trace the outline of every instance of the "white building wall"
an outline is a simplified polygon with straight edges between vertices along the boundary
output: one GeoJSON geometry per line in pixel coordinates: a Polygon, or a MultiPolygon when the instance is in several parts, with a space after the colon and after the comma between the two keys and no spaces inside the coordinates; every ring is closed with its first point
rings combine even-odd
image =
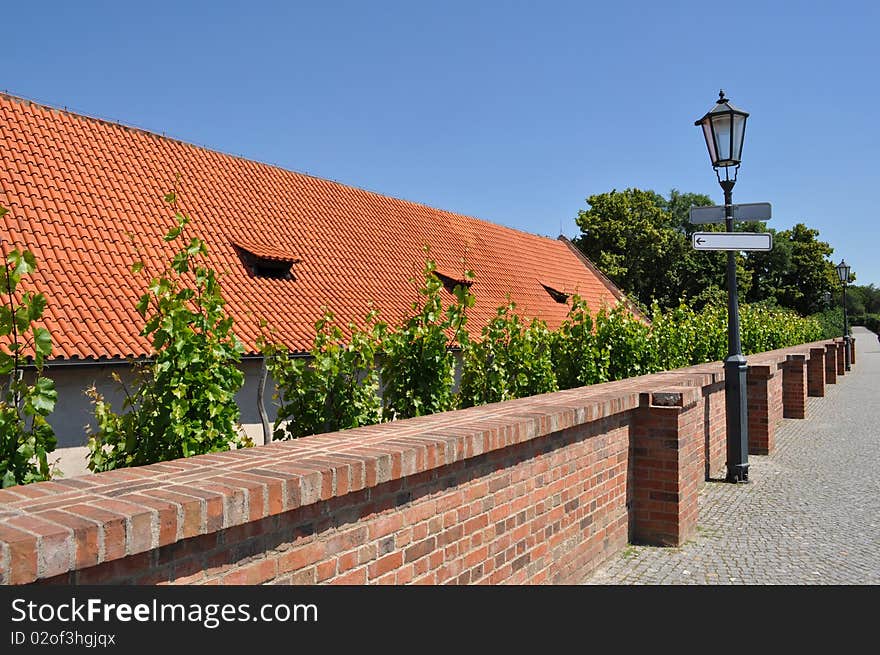
{"type": "MultiPolygon", "coordinates": [[[[124,364],[110,364],[100,365],[83,363],[47,366],[43,373],[55,381],[58,399],[55,409],[48,419],[54,430],[58,441],[57,449],[50,455],[50,461],[57,461],[57,466],[66,478],[90,473],[86,465],[88,436],[88,428],[96,429],[92,402],[85,392],[92,386],[110,403],[114,411],[122,412],[125,393],[112,376],[115,372],[131,390],[133,383],[133,375],[129,366],[124,364]]],[[[239,408],[241,428],[257,445],[263,444],[263,429],[257,403],[261,364],[260,359],[246,359],[239,365],[244,374],[244,382],[235,399],[239,408]]],[[[264,402],[271,432],[277,413],[273,400],[274,382],[269,376],[264,393],[264,402]]],[[[461,372],[461,355],[456,352],[455,389],[459,384],[461,372]]]]}
{"type": "MultiPolygon", "coordinates": [[[[58,394],[55,410],[49,415],[48,420],[54,430],[58,443],[56,450],[50,454],[50,461],[58,460],[58,467],[66,478],[89,473],[86,464],[88,436],[88,428],[96,429],[93,404],[85,392],[92,386],[110,403],[114,411],[122,412],[125,393],[120,385],[111,377],[114,372],[132,389],[133,376],[130,367],[122,364],[97,365],[93,364],[67,364],[45,367],[44,375],[54,380],[58,394]]],[[[263,444],[263,431],[257,404],[257,395],[260,373],[260,360],[245,360],[239,365],[245,376],[244,384],[235,397],[240,410],[241,429],[257,444],[263,444]]],[[[270,377],[266,384],[264,402],[271,427],[276,414],[272,399],[274,383],[270,377]]]]}

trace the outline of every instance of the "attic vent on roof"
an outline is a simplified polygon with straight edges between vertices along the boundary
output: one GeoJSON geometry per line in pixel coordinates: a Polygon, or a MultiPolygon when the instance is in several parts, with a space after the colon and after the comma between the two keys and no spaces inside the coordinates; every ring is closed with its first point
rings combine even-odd
{"type": "Polygon", "coordinates": [[[545,290],[557,303],[564,304],[567,302],[571,294],[568,294],[542,283],[541,285],[545,290]]]}
{"type": "Polygon", "coordinates": [[[300,259],[286,252],[275,247],[251,242],[237,241],[233,243],[242,262],[253,276],[272,279],[296,279],[291,270],[293,264],[300,263],[300,259]]]}
{"type": "Polygon", "coordinates": [[[434,273],[443,284],[444,287],[448,292],[453,293],[456,286],[460,286],[469,287],[473,285],[473,280],[458,279],[435,269],[434,273]]]}

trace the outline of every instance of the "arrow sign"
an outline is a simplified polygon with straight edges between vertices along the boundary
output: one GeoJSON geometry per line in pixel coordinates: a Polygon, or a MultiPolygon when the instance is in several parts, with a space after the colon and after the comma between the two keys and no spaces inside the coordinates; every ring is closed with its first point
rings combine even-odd
{"type": "MultiPolygon", "coordinates": [[[[738,221],[766,221],[771,219],[771,203],[746,203],[731,205],[733,210],[733,220],[738,221]]],[[[689,213],[689,219],[692,224],[713,223],[721,223],[725,221],[725,206],[713,206],[691,207],[689,213]]]]}
{"type": "Polygon", "coordinates": [[[768,251],[772,249],[772,235],[768,233],[734,232],[697,232],[692,235],[692,246],[696,250],[768,251]]]}

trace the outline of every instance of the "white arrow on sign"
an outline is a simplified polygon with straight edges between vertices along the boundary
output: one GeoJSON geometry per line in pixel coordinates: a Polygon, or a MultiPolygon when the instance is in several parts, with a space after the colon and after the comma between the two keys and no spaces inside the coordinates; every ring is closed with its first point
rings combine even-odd
{"type": "MultiPolygon", "coordinates": [[[[771,219],[771,203],[746,203],[732,205],[732,213],[734,221],[766,221],[771,219]]],[[[725,221],[725,205],[713,206],[691,207],[689,211],[689,218],[691,224],[714,223],[721,223],[725,221]]]]}
{"type": "Polygon", "coordinates": [[[697,232],[692,235],[692,244],[694,249],[701,250],[768,251],[772,249],[772,235],[768,233],[734,232],[697,232]]]}

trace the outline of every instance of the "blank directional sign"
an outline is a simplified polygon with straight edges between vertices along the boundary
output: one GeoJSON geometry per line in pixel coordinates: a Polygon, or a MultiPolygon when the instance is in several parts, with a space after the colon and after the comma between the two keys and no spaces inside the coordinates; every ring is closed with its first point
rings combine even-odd
{"type": "MultiPolygon", "coordinates": [[[[771,219],[771,204],[766,203],[748,203],[731,205],[732,209],[733,221],[766,221],[771,219]]],[[[721,223],[725,221],[725,205],[715,206],[690,207],[689,216],[691,224],[716,223],[721,223]]]]}
{"type": "Polygon", "coordinates": [[[768,233],[734,232],[697,232],[692,235],[693,248],[699,250],[768,251],[772,249],[772,235],[768,233]]]}

